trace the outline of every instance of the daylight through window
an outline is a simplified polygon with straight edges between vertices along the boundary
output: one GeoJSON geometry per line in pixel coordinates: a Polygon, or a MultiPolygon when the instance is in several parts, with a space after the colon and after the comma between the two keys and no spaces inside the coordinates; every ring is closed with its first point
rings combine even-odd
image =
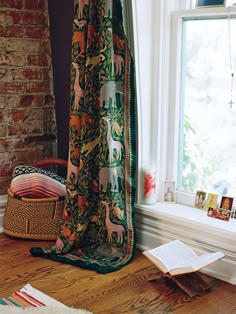
{"type": "Polygon", "coordinates": [[[200,190],[236,196],[236,90],[236,82],[232,82],[231,78],[233,74],[236,81],[236,41],[236,16],[226,17],[209,18],[183,19],[182,40],[181,85],[179,138],[178,169],[177,187],[179,191],[195,193],[200,190]]]}

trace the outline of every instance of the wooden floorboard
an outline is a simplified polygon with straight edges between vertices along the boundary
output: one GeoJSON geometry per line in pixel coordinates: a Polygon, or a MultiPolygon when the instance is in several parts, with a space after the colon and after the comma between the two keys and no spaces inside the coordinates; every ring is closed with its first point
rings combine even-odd
{"type": "Polygon", "coordinates": [[[210,277],[212,286],[210,290],[198,296],[191,298],[172,282],[162,279],[152,281],[148,280],[159,271],[138,250],[134,260],[130,264],[118,271],[107,274],[99,274],[93,271],[41,258],[32,257],[28,250],[34,246],[43,246],[50,243],[42,241],[35,241],[12,238],[2,234],[0,236],[0,268],[1,272],[0,281],[0,297],[6,297],[26,284],[29,283],[35,288],[40,290],[50,296],[71,307],[80,308],[84,308],[91,311],[95,314],[118,313],[143,313],[147,314],[170,313],[176,313],[181,314],[192,313],[197,314],[236,313],[236,286],[224,282],[210,277]]]}

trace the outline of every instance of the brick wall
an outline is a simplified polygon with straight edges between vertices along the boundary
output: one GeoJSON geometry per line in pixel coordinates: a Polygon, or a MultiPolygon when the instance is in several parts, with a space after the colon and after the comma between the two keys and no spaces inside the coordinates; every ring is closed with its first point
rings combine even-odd
{"type": "Polygon", "coordinates": [[[6,189],[10,182],[14,165],[29,163],[36,160],[49,157],[55,157],[56,151],[56,135],[55,104],[53,95],[52,80],[51,57],[48,22],[48,9],[46,0],[0,0],[0,193],[6,189]]]}

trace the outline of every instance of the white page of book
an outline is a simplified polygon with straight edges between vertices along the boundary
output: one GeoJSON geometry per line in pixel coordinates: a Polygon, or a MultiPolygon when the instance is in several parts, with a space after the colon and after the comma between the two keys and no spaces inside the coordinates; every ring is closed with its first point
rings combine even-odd
{"type": "Polygon", "coordinates": [[[224,256],[224,254],[220,252],[217,252],[213,253],[207,253],[202,255],[196,256],[178,265],[179,268],[187,267],[191,267],[196,270],[197,270],[215,261],[224,256]]]}
{"type": "Polygon", "coordinates": [[[158,247],[148,251],[149,253],[157,258],[166,266],[168,272],[171,269],[176,268],[185,261],[197,256],[197,255],[190,247],[186,245],[182,242],[178,240],[173,240],[175,241],[170,242],[158,247]]]}

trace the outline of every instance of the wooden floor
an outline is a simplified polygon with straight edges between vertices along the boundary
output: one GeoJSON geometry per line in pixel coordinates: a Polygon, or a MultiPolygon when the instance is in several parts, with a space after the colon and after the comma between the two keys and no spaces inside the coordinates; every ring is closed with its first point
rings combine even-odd
{"type": "Polygon", "coordinates": [[[7,297],[13,292],[23,287],[26,283],[30,283],[33,287],[39,290],[69,306],[86,309],[96,314],[103,313],[152,313],[156,314],[161,313],[192,313],[199,314],[236,313],[236,286],[214,279],[212,282],[212,289],[199,296],[191,298],[176,286],[170,282],[163,279],[155,281],[147,280],[158,272],[156,268],[138,251],[134,261],[119,271],[103,275],[92,271],[65,264],[31,256],[28,249],[34,246],[43,246],[49,242],[42,242],[16,239],[8,237],[4,235],[0,235],[0,297],[7,297]]]}

